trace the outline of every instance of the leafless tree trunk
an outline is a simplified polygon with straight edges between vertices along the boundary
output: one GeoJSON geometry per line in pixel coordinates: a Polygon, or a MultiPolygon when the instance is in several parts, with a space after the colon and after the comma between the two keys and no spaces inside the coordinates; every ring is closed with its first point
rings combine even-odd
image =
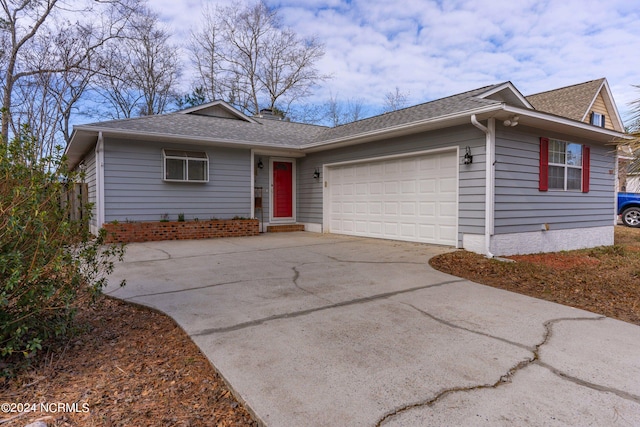
{"type": "Polygon", "coordinates": [[[140,0],[82,1],[60,0],[0,0],[2,26],[0,30],[0,84],[2,88],[2,117],[1,136],[6,142],[12,134],[18,134],[20,124],[28,124],[42,145],[42,152],[46,155],[57,139],[61,144],[69,138],[69,115],[87,87],[87,81],[95,70],[94,55],[107,41],[118,37],[127,23],[131,13],[138,8],[140,0]]]}
{"type": "Polygon", "coordinates": [[[363,118],[364,103],[362,99],[354,98],[349,99],[346,103],[344,103],[338,100],[337,96],[331,95],[329,100],[325,104],[325,121],[328,121],[333,127],[356,121],[363,118]]]}
{"type": "Polygon", "coordinates": [[[215,10],[205,6],[202,13],[202,21],[203,25],[200,31],[192,31],[189,43],[187,47],[190,53],[191,62],[195,67],[197,74],[194,84],[195,88],[200,88],[205,97],[205,102],[209,102],[224,97],[224,92],[222,80],[222,64],[223,60],[221,56],[221,30],[217,26],[215,10]]]}
{"type": "Polygon", "coordinates": [[[102,97],[108,108],[106,114],[113,118],[127,118],[137,115],[150,115],[163,113],[168,110],[171,102],[177,98],[175,87],[181,71],[178,48],[170,43],[168,31],[162,28],[156,14],[144,7],[135,15],[127,32],[117,44],[113,44],[103,57],[104,70],[100,74],[94,89],[102,97]]]}
{"type": "Polygon", "coordinates": [[[312,86],[329,77],[320,74],[314,65],[324,54],[324,47],[315,39],[301,39],[289,29],[282,28],[276,9],[271,9],[262,1],[241,9],[234,7],[219,8],[214,11],[207,10],[204,14],[206,22],[201,30],[192,34],[192,42],[190,46],[199,75],[196,85],[205,87],[211,99],[219,96],[248,113],[257,114],[263,108],[276,109],[288,113],[292,104],[309,95],[312,86]]]}
{"type": "Polygon", "coordinates": [[[385,101],[383,111],[383,113],[386,113],[398,110],[407,107],[408,103],[409,93],[405,93],[400,91],[399,87],[395,87],[395,92],[389,92],[385,94],[385,101]]]}

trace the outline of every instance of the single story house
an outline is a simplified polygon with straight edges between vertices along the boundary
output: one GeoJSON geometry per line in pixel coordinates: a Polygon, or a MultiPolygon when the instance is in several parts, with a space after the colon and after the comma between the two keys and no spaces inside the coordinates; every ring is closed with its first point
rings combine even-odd
{"type": "Polygon", "coordinates": [[[622,123],[605,78],[526,97],[510,82],[496,84],[332,128],[285,121],[266,114],[249,117],[221,100],[173,113],[75,126],[66,154],[71,167],[84,169],[90,202],[94,203],[93,231],[112,222],[146,222],[181,216],[188,221],[240,217],[257,218],[266,226],[303,226],[308,231],[410,241],[452,246],[491,256],[557,251],[614,244],[616,152],[610,141],[624,137],[622,123]]]}

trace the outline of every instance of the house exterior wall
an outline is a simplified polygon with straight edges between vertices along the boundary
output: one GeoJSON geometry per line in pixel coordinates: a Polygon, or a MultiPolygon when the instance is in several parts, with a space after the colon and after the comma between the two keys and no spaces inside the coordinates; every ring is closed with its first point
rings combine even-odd
{"type": "Polygon", "coordinates": [[[228,219],[236,216],[249,217],[251,213],[251,152],[247,149],[237,149],[139,141],[106,138],[104,143],[105,207],[105,222],[118,221],[160,221],[165,214],[173,221],[182,213],[187,220],[197,218],[205,220],[212,219],[228,219]],[[162,148],[195,151],[205,151],[209,159],[209,183],[166,182],[162,180],[163,163],[162,148]]]}
{"type": "Polygon", "coordinates": [[[469,125],[423,133],[409,136],[339,148],[309,154],[297,161],[297,202],[298,222],[311,225],[307,229],[320,229],[323,222],[323,188],[324,176],[314,180],[313,173],[317,167],[323,173],[323,165],[341,162],[358,160],[450,147],[460,147],[459,202],[458,246],[462,245],[463,233],[484,234],[485,170],[485,135],[470,124],[469,125]],[[466,146],[470,147],[473,157],[473,163],[469,165],[462,164],[466,146]]]}
{"type": "Polygon", "coordinates": [[[97,232],[96,203],[97,203],[96,166],[96,156],[94,150],[90,150],[85,157],[82,162],[84,165],[84,177],[83,182],[87,184],[88,196],[88,203],[92,205],[91,212],[91,217],[89,223],[90,228],[92,232],[97,232]]]}
{"type": "Polygon", "coordinates": [[[588,140],[522,127],[512,128],[498,128],[496,139],[495,227],[492,248],[496,255],[543,252],[609,244],[613,244],[613,231],[615,187],[615,155],[613,148],[590,144],[588,140]],[[541,136],[589,145],[591,149],[590,191],[586,193],[571,191],[539,191],[539,140],[541,136]]]}
{"type": "Polygon", "coordinates": [[[270,202],[271,198],[270,177],[270,157],[256,154],[255,157],[255,163],[257,164],[259,159],[262,161],[263,169],[256,169],[255,180],[255,187],[262,187],[263,191],[262,206],[263,204],[262,213],[258,210],[255,211],[255,216],[265,224],[269,222],[270,214],[270,202]]]}

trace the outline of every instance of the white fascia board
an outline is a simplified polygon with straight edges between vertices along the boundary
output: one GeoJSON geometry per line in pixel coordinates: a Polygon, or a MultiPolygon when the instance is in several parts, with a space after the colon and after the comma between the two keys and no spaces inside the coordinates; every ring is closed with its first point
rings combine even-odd
{"type": "Polygon", "coordinates": [[[429,127],[432,129],[446,127],[447,122],[463,119],[468,121],[468,117],[474,114],[482,114],[500,111],[504,106],[502,103],[489,106],[426,119],[416,121],[400,125],[380,129],[325,141],[317,142],[303,145],[299,148],[308,153],[333,148],[357,144],[374,140],[403,135],[414,132],[422,127],[429,127]]]}
{"type": "Polygon", "coordinates": [[[616,105],[613,98],[612,93],[607,82],[606,78],[603,84],[604,91],[603,92],[603,98],[606,105],[609,111],[613,111],[615,115],[616,123],[621,131],[624,131],[624,125],[616,105]]]}
{"type": "Polygon", "coordinates": [[[228,112],[233,115],[243,120],[253,123],[258,123],[257,121],[238,110],[226,102],[221,100],[217,100],[215,101],[178,111],[175,113],[182,114],[188,114],[216,106],[221,106],[228,112]]]}
{"type": "Polygon", "coordinates": [[[522,120],[523,117],[527,117],[545,121],[568,128],[578,129],[584,132],[590,133],[603,139],[608,136],[609,142],[614,139],[624,140],[627,139],[632,139],[629,135],[616,131],[599,127],[559,116],[552,115],[547,113],[510,106],[505,106],[503,111],[521,116],[519,121],[524,123],[522,120]]]}
{"type": "Polygon", "coordinates": [[[587,109],[581,119],[581,121],[585,121],[587,118],[599,94],[601,93],[603,85],[605,81],[604,79],[600,86],[597,90],[595,95],[591,101],[587,109]]]}
{"type": "Polygon", "coordinates": [[[530,108],[534,108],[533,107],[522,93],[510,82],[507,82],[495,88],[476,96],[483,99],[489,96],[508,88],[524,105],[530,108]]]}

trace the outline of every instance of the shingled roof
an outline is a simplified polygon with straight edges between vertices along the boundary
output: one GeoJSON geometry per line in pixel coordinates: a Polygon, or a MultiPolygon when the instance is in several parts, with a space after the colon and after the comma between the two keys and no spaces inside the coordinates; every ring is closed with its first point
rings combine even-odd
{"type": "Polygon", "coordinates": [[[186,111],[127,119],[93,123],[75,127],[81,131],[96,130],[135,134],[158,135],[183,139],[199,138],[206,141],[230,141],[267,146],[297,148],[310,144],[319,144],[325,141],[347,138],[370,132],[406,125],[422,120],[468,111],[491,105],[500,104],[500,101],[477,97],[505,83],[485,87],[395,111],[332,128],[328,127],[253,117],[249,120],[227,118],[196,114],[190,109],[186,111]]]}
{"type": "Polygon", "coordinates": [[[504,83],[484,87],[410,107],[350,123],[332,128],[327,128],[316,136],[316,142],[346,138],[369,132],[410,124],[417,121],[426,119],[446,116],[452,114],[473,110],[478,108],[502,103],[499,101],[477,97],[480,95],[504,84],[504,83]]]}
{"type": "Polygon", "coordinates": [[[70,164],[75,165],[95,143],[97,137],[101,132],[112,137],[211,144],[223,144],[259,148],[316,150],[336,144],[360,142],[425,128],[429,126],[445,126],[458,122],[462,116],[494,111],[506,107],[538,111],[578,121],[582,121],[601,88],[606,86],[605,78],[525,97],[509,82],[491,85],[399,110],[331,128],[324,126],[296,123],[288,121],[246,116],[223,101],[218,101],[174,113],[94,123],[75,126],[71,141],[67,148],[70,164]]]}
{"type": "Polygon", "coordinates": [[[536,110],[579,121],[583,121],[600,89],[606,79],[603,78],[583,83],[543,92],[525,97],[536,110]]]}

